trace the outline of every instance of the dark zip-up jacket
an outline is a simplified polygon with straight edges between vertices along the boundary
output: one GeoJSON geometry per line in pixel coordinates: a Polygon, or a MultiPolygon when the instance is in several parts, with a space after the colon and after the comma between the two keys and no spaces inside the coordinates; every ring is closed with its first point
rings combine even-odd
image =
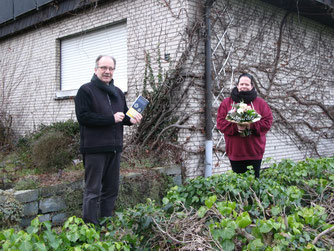
{"type": "Polygon", "coordinates": [[[119,123],[115,123],[114,114],[117,112],[121,112],[126,113],[128,109],[123,91],[113,85],[113,79],[108,85],[103,82],[94,74],[90,82],[81,86],[78,91],[75,100],[75,108],[77,119],[80,125],[80,153],[93,153],[110,152],[114,151],[121,152],[123,147],[123,125],[132,125],[128,116],[125,116],[124,120],[119,123]]]}

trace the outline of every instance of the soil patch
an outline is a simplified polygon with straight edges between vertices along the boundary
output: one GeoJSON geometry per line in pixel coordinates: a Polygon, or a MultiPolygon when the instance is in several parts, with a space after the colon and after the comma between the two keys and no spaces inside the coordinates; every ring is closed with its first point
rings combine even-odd
{"type": "MultiPolygon", "coordinates": [[[[37,179],[41,187],[45,187],[50,186],[67,183],[71,183],[76,181],[80,179],[84,179],[84,170],[64,170],[66,171],[61,171],[57,173],[48,173],[36,175],[34,175],[37,179]]],[[[125,175],[131,173],[141,173],[148,169],[121,169],[120,171],[121,175],[125,175]]]]}

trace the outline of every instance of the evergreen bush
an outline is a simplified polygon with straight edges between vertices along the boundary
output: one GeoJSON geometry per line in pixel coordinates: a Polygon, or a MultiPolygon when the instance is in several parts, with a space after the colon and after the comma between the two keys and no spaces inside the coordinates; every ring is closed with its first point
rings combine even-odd
{"type": "Polygon", "coordinates": [[[74,156],[73,150],[69,147],[72,140],[68,136],[61,132],[53,131],[49,131],[44,134],[38,138],[38,140],[34,142],[32,150],[32,159],[35,165],[44,171],[54,171],[58,169],[63,169],[66,165],[70,164],[74,156]]]}

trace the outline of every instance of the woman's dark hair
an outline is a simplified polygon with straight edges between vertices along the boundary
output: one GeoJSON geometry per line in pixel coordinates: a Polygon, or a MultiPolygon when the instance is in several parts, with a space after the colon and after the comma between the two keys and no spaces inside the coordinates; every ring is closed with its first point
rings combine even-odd
{"type": "Polygon", "coordinates": [[[247,73],[242,73],[238,78],[237,85],[239,82],[241,77],[248,77],[251,81],[251,85],[253,86],[254,79],[252,75],[247,73]]]}

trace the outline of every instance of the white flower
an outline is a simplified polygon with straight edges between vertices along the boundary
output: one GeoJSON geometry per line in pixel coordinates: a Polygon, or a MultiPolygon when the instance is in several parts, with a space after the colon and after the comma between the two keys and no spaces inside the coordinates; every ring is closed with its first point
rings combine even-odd
{"type": "Polygon", "coordinates": [[[239,108],[243,108],[241,109],[246,110],[248,107],[248,105],[242,102],[240,103],[239,104],[239,108]]]}
{"type": "Polygon", "coordinates": [[[239,114],[243,114],[244,113],[244,109],[243,108],[239,108],[238,110],[237,108],[237,113],[239,114]]]}

